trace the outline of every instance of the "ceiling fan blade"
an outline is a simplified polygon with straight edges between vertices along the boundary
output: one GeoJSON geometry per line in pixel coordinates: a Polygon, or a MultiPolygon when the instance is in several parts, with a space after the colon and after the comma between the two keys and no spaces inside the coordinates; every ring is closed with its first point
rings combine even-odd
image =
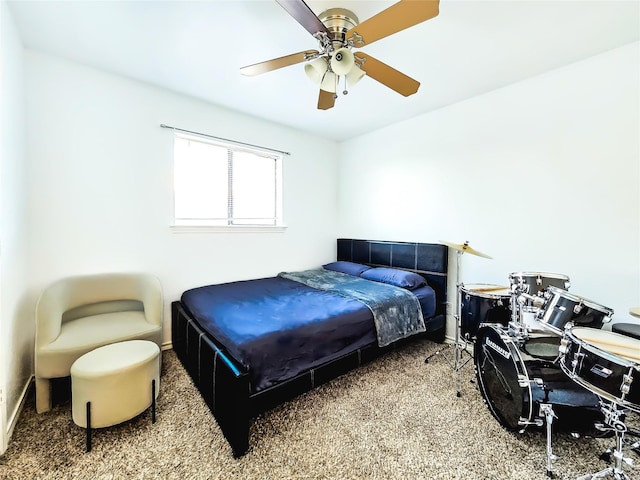
{"type": "Polygon", "coordinates": [[[334,107],[335,101],[335,94],[321,89],[319,91],[318,105],[318,109],[325,110],[329,109],[334,107]]]}
{"type": "Polygon", "coordinates": [[[288,66],[303,62],[309,59],[309,57],[313,57],[320,53],[316,50],[308,50],[277,58],[251,65],[243,67],[239,71],[244,75],[253,76],[288,66]]]}
{"type": "Polygon", "coordinates": [[[350,39],[355,34],[361,38],[360,43],[354,37],[355,47],[361,47],[372,43],[383,38],[435,17],[439,14],[439,0],[400,0],[399,2],[391,6],[347,31],[345,35],[345,39],[350,39]]]}
{"type": "Polygon", "coordinates": [[[329,34],[329,30],[327,28],[306,4],[303,0],[276,0],[278,4],[282,7],[295,19],[311,34],[313,35],[319,32],[324,32],[329,34]]]}
{"type": "Polygon", "coordinates": [[[419,82],[363,52],[358,52],[354,54],[361,69],[369,76],[388,87],[404,96],[408,96],[416,93],[420,85],[419,82]]]}

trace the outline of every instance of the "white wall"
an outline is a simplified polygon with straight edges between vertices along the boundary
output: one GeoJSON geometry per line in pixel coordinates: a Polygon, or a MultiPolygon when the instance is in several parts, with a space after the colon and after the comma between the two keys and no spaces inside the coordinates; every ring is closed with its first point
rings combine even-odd
{"type": "Polygon", "coordinates": [[[25,140],[25,124],[23,50],[14,22],[5,2],[1,0],[0,5],[0,224],[0,388],[4,393],[0,406],[0,436],[0,455],[6,445],[5,441],[15,424],[16,415],[23,392],[31,376],[34,326],[30,307],[25,298],[27,286],[27,247],[25,140]]]}
{"type": "Polygon", "coordinates": [[[160,277],[165,293],[165,341],[170,341],[170,302],[177,299],[185,289],[205,284],[273,275],[282,270],[312,267],[335,258],[337,192],[337,143],[230,111],[150,86],[43,54],[26,51],[28,135],[30,236],[30,280],[33,292],[38,293],[50,282],[68,275],[113,271],[147,271],[160,277]],[[293,154],[284,158],[285,233],[227,234],[177,234],[170,231],[172,208],[172,131],[160,128],[161,123],[227,138],[284,150],[293,154]]]}
{"type": "MultiPolygon", "coordinates": [[[[509,286],[508,274],[517,271],[554,272],[568,275],[572,283],[571,292],[615,310],[614,321],[630,321],[629,308],[640,304],[640,199],[638,188],[640,174],[639,43],[634,43],[542,75],[342,143],[340,151],[340,236],[428,242],[449,241],[460,244],[469,239],[472,246],[494,257],[493,261],[464,254],[460,279],[466,283],[489,283],[509,286]]],[[[451,272],[455,275],[455,255],[450,255],[451,272]]],[[[448,291],[455,292],[455,278],[448,291]]]]}

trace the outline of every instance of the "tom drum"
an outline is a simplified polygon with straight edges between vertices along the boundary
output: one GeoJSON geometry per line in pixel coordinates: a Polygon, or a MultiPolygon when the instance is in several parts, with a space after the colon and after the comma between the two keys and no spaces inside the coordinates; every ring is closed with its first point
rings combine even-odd
{"type": "Polygon", "coordinates": [[[468,339],[474,339],[481,324],[498,324],[507,326],[511,317],[510,292],[508,287],[488,284],[468,284],[461,287],[461,335],[468,339]]]}
{"type": "Polygon", "coordinates": [[[545,301],[536,316],[536,320],[541,324],[542,328],[550,332],[558,335],[562,335],[565,328],[570,322],[576,326],[588,327],[598,329],[602,327],[604,323],[611,321],[613,310],[597,303],[555,287],[550,286],[544,294],[545,301]]]}
{"type": "MultiPolygon", "coordinates": [[[[532,296],[536,296],[551,286],[566,290],[570,289],[570,281],[568,276],[562,274],[537,272],[514,272],[509,275],[509,279],[512,290],[517,294],[524,293],[532,296]]],[[[522,309],[525,311],[536,311],[539,309],[533,303],[532,299],[527,299],[522,302],[522,309]]]]}

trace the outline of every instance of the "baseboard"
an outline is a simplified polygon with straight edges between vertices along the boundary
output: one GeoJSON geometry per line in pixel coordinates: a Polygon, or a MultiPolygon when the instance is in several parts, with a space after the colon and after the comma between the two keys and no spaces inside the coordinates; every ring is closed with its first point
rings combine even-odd
{"type": "MultiPolygon", "coordinates": [[[[35,376],[31,375],[25,385],[20,396],[20,401],[8,419],[5,447],[9,444],[20,415],[23,410],[27,400],[29,390],[35,381],[35,376]]],[[[173,348],[171,340],[168,342],[164,342],[161,346],[161,350],[170,350],[173,348]]],[[[0,452],[1,456],[4,452],[0,452]]]]}
{"type": "Polygon", "coordinates": [[[18,404],[8,419],[8,425],[6,435],[6,445],[8,445],[12,436],[14,430],[20,415],[26,403],[29,391],[29,390],[34,383],[35,375],[31,375],[26,383],[20,396],[20,400],[18,404]]]}

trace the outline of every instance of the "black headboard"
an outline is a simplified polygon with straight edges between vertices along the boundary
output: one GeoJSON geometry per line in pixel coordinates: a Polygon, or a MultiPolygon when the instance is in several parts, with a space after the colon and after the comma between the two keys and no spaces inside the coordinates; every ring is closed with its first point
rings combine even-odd
{"type": "Polygon", "coordinates": [[[376,266],[386,266],[414,271],[424,277],[435,292],[437,300],[436,314],[446,314],[448,259],[448,246],[439,244],[349,239],[339,238],[337,242],[337,260],[348,261],[376,266]]]}

